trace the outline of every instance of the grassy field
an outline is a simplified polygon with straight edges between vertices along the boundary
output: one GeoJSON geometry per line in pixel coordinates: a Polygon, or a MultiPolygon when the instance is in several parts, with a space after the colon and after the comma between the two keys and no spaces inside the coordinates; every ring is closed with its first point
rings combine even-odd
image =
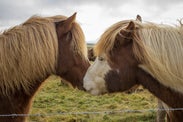
{"type": "Polygon", "coordinates": [[[41,87],[37,93],[34,99],[30,113],[33,116],[28,117],[28,122],[151,122],[155,121],[156,115],[155,111],[141,112],[114,112],[120,110],[135,110],[152,109],[156,108],[156,101],[155,97],[151,95],[148,91],[144,90],[139,90],[138,92],[130,94],[121,93],[101,95],[102,96],[93,96],[87,93],[78,90],[61,83],[59,78],[55,76],[51,76],[41,87]],[[90,112],[92,113],[79,114],[84,112],[90,112]],[[104,111],[113,111],[109,113],[105,113],[104,111]]]}

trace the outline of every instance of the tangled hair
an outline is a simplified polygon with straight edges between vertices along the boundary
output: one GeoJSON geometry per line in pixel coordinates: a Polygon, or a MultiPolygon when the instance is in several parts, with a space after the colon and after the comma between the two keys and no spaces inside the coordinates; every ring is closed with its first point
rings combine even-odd
{"type": "MultiPolygon", "coordinates": [[[[137,29],[135,31],[134,29],[133,42],[133,51],[136,58],[136,59],[140,61],[142,66],[157,79],[163,84],[168,87],[170,87],[177,91],[183,93],[183,71],[182,73],[183,65],[183,28],[181,23],[180,25],[182,26],[173,26],[161,24],[156,24],[148,22],[144,23],[143,23],[136,21],[132,21],[134,22],[137,29]]],[[[97,56],[101,55],[103,53],[109,53],[109,51],[113,48],[115,41],[116,35],[129,24],[130,20],[124,20],[126,21],[121,21],[113,25],[108,29],[103,34],[98,42],[95,47],[95,51],[94,51],[97,56]]]]}
{"type": "Polygon", "coordinates": [[[94,47],[94,53],[97,57],[98,56],[104,53],[108,53],[113,48],[117,34],[121,31],[120,30],[124,29],[124,27],[126,27],[130,21],[131,20],[123,20],[125,21],[121,21],[113,25],[106,30],[101,36],[99,40],[95,46],[94,47]]]}
{"type": "MultiPolygon", "coordinates": [[[[14,93],[17,90],[23,89],[25,93],[29,94],[30,88],[34,86],[35,83],[51,74],[55,73],[57,64],[58,52],[58,41],[56,33],[55,26],[54,22],[65,20],[67,17],[63,16],[43,17],[33,16],[22,24],[14,27],[3,32],[0,36],[0,63],[1,61],[0,68],[0,94],[7,95],[14,93]]],[[[79,25],[75,22],[72,29],[73,38],[73,50],[81,55],[87,56],[87,52],[85,44],[84,35],[79,25]]]]}

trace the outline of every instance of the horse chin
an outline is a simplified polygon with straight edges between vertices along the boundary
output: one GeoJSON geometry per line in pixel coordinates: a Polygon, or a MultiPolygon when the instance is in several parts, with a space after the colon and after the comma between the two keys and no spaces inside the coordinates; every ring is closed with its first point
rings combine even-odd
{"type": "Polygon", "coordinates": [[[97,96],[97,95],[101,95],[102,93],[98,90],[92,90],[91,89],[90,94],[97,96]]]}
{"type": "Polygon", "coordinates": [[[86,90],[87,91],[93,95],[100,95],[106,93],[107,93],[106,86],[105,84],[97,83],[93,81],[84,81],[84,85],[83,85],[86,90]]]}
{"type": "Polygon", "coordinates": [[[95,96],[100,95],[107,93],[107,91],[102,91],[98,89],[91,89],[86,91],[90,92],[89,93],[95,96]]]}
{"type": "Polygon", "coordinates": [[[84,85],[81,85],[77,86],[78,89],[83,91],[87,91],[86,90],[83,86],[84,85]]]}

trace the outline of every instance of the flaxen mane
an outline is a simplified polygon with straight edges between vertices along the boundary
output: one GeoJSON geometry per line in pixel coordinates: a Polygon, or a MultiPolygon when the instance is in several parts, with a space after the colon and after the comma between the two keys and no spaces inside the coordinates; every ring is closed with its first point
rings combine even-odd
{"type": "Polygon", "coordinates": [[[94,48],[94,54],[97,56],[101,55],[103,53],[108,53],[113,47],[116,36],[120,31],[122,28],[123,30],[125,25],[126,27],[130,21],[128,20],[124,21],[121,21],[115,24],[110,27],[101,35],[100,39],[97,43],[94,48]]]}
{"type": "MultiPolygon", "coordinates": [[[[54,22],[61,21],[66,19],[66,17],[62,16],[49,17],[45,18],[36,16],[31,18],[24,23],[20,25],[7,30],[0,35],[0,63],[1,61],[0,68],[0,93],[6,95],[12,93],[16,90],[23,89],[29,95],[29,90],[36,81],[47,76],[49,74],[55,73],[56,65],[57,67],[58,47],[58,42],[54,22]]],[[[87,52],[85,44],[83,32],[77,23],[74,23],[72,30],[73,38],[74,39],[73,44],[73,50],[81,55],[87,55],[87,52]],[[81,42],[76,42],[75,40],[79,41],[81,42]]]]}
{"type": "MultiPolygon", "coordinates": [[[[138,29],[136,30],[134,35],[133,50],[135,55],[138,60],[140,60],[145,68],[149,72],[163,84],[166,86],[170,87],[179,92],[183,93],[183,71],[182,73],[183,65],[183,28],[182,26],[178,26],[174,27],[174,26],[160,24],[160,25],[147,22],[148,23],[142,23],[135,21],[134,22],[135,24],[138,29]]],[[[120,32],[121,29],[125,29],[125,28],[128,24],[131,21],[127,20],[129,21],[122,21],[117,23],[112,26],[107,30],[104,33],[101,37],[95,48],[95,53],[97,56],[103,53],[108,53],[113,47],[116,35],[120,32]]]]}

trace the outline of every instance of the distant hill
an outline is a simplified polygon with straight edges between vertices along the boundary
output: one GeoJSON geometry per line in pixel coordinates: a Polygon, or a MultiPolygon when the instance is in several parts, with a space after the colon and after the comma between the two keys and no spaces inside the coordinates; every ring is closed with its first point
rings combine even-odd
{"type": "Polygon", "coordinates": [[[87,43],[87,47],[88,49],[93,48],[94,44],[92,43],[87,43]]]}

